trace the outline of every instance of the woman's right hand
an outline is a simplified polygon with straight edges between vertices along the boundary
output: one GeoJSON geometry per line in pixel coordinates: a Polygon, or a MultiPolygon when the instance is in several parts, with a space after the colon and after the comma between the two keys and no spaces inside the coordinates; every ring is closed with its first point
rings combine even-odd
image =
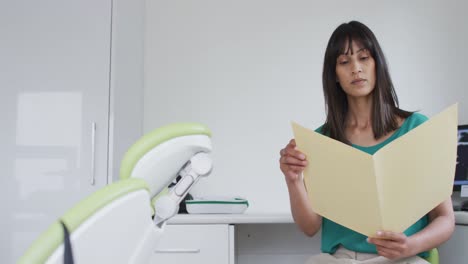
{"type": "Polygon", "coordinates": [[[294,139],[291,139],[284,149],[281,149],[280,153],[280,157],[279,161],[281,170],[285,176],[287,182],[293,182],[301,180],[301,174],[305,168],[307,166],[308,162],[305,155],[296,149],[296,143],[294,139]]]}
{"type": "Polygon", "coordinates": [[[294,139],[291,139],[289,143],[280,152],[281,157],[279,160],[281,170],[285,176],[285,179],[287,183],[291,210],[292,215],[295,222],[303,232],[309,236],[312,236],[320,230],[322,223],[322,217],[313,211],[310,203],[305,185],[302,180],[301,174],[304,170],[308,163],[307,158],[305,155],[296,149],[296,143],[294,139]]]}

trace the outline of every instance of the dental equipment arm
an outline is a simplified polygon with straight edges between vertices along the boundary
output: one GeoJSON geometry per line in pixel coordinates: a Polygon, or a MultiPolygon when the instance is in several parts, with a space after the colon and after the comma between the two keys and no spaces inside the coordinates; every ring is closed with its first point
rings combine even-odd
{"type": "Polygon", "coordinates": [[[196,154],[195,154],[180,172],[181,179],[170,191],[168,194],[158,199],[155,205],[155,214],[154,221],[157,226],[161,227],[163,223],[177,213],[180,203],[186,195],[191,187],[197,183],[200,177],[208,175],[211,171],[212,167],[212,162],[210,158],[206,153],[201,152],[196,154]]]}

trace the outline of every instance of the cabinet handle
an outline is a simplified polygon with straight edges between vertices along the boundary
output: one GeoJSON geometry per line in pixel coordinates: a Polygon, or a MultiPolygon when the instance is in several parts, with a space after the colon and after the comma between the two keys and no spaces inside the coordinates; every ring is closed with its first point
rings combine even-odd
{"type": "Polygon", "coordinates": [[[156,252],[154,253],[200,253],[200,249],[158,249],[154,251],[156,252]]]}
{"type": "Polygon", "coordinates": [[[95,184],[95,143],[96,127],[96,123],[94,122],[92,122],[91,127],[91,173],[90,184],[93,185],[95,184]]]}

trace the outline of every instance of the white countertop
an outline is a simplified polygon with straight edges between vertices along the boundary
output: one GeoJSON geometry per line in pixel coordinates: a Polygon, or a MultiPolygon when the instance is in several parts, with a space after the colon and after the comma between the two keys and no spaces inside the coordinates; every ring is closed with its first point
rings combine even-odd
{"type": "Polygon", "coordinates": [[[179,214],[169,220],[167,224],[259,224],[282,223],[294,223],[291,214],[284,213],[284,214],[279,213],[277,214],[250,214],[245,214],[179,214]]]}
{"type": "MultiPolygon", "coordinates": [[[[167,224],[263,224],[294,223],[293,219],[291,215],[286,213],[268,214],[250,214],[245,214],[179,214],[169,220],[167,224]]],[[[461,225],[468,225],[468,212],[455,211],[455,216],[456,224],[461,225]]]]}

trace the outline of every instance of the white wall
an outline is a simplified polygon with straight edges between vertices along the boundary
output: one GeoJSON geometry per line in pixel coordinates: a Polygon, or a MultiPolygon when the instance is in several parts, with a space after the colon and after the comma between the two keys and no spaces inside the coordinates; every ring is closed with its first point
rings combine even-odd
{"type": "Polygon", "coordinates": [[[249,212],[289,212],[289,201],[283,177],[278,167],[279,151],[292,136],[290,121],[295,120],[311,128],[321,125],[325,119],[321,79],[323,56],[329,36],[340,23],[356,19],[366,24],[374,31],[386,54],[402,109],[419,110],[430,117],[456,101],[460,103],[460,123],[468,123],[468,95],[465,84],[467,75],[464,71],[468,60],[468,20],[465,16],[468,3],[463,1],[294,1],[248,0],[232,1],[207,0],[197,1],[146,1],[144,84],[144,133],[171,122],[189,121],[202,122],[212,129],[213,137],[215,167],[211,176],[201,181],[192,194],[242,195],[251,201],[249,212]]]}

